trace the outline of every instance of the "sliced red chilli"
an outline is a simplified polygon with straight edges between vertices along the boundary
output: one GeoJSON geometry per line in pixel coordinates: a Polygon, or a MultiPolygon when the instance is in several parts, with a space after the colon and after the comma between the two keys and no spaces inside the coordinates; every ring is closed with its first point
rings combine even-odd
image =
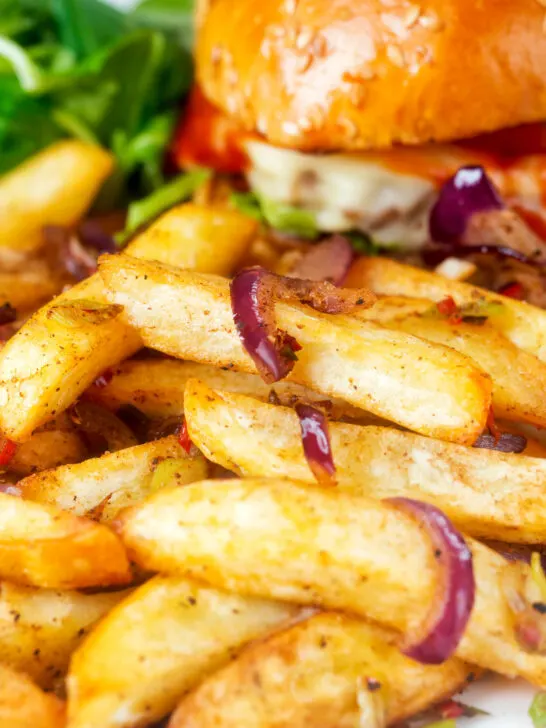
{"type": "Polygon", "coordinates": [[[242,344],[252,359],[265,382],[272,383],[285,378],[291,371],[297,358],[297,353],[301,348],[296,339],[286,332],[277,328],[275,314],[275,300],[299,301],[323,313],[336,314],[349,312],[359,307],[365,308],[373,304],[377,298],[367,289],[341,289],[327,282],[319,282],[278,276],[260,267],[254,267],[241,270],[230,283],[231,303],[234,321],[242,344]]]}
{"type": "Polygon", "coordinates": [[[186,419],[184,416],[177,433],[178,437],[178,441],[183,450],[188,454],[191,452],[192,442],[190,438],[186,419]]]}
{"type": "Polygon", "coordinates": [[[411,517],[426,529],[431,540],[438,565],[438,576],[436,594],[432,600],[429,613],[414,635],[408,635],[402,648],[403,654],[423,664],[440,664],[447,660],[455,651],[464,633],[473,608],[475,596],[475,584],[472,555],[463,537],[441,510],[430,504],[406,498],[390,498],[388,502],[411,517]]]}
{"type": "Polygon", "coordinates": [[[498,293],[507,297],[512,298],[518,300],[523,300],[525,297],[525,291],[522,284],[517,281],[510,281],[499,288],[498,293]]]}
{"type": "Polygon", "coordinates": [[[311,250],[303,256],[290,273],[290,277],[299,278],[314,281],[328,281],[339,287],[343,284],[354,258],[354,252],[350,242],[346,237],[336,234],[323,241],[312,246],[311,250]]]}
{"type": "Polygon", "coordinates": [[[317,481],[322,485],[335,485],[335,474],[336,470],[332,454],[327,417],[320,409],[304,403],[298,403],[295,408],[300,424],[303,449],[306,460],[317,481]]]}
{"type": "Polygon", "coordinates": [[[5,467],[10,463],[14,456],[17,449],[17,444],[10,440],[5,440],[0,449],[0,467],[5,467]]]}

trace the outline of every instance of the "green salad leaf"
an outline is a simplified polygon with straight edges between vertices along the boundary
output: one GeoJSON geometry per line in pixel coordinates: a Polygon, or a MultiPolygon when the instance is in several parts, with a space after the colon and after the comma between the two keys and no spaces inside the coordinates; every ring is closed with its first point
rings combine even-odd
{"type": "Polygon", "coordinates": [[[302,238],[313,240],[319,237],[320,232],[317,226],[314,213],[269,199],[262,195],[258,196],[254,191],[246,193],[232,193],[231,202],[234,207],[250,217],[262,222],[266,223],[276,230],[302,238]]]}
{"type": "Polygon", "coordinates": [[[529,715],[533,723],[534,728],[546,728],[546,692],[538,692],[534,698],[529,709],[529,715]]]}
{"type": "Polygon", "coordinates": [[[208,169],[195,169],[182,175],[167,183],[146,198],[136,201],[129,206],[128,215],[125,233],[130,234],[146,223],[154,219],[167,209],[187,199],[206,181],[210,174],[208,169]]]}
{"type": "Polygon", "coordinates": [[[99,0],[0,0],[0,174],[5,173],[52,142],[69,136],[100,144],[112,150],[118,159],[117,171],[101,194],[98,205],[101,210],[113,209],[156,192],[165,184],[164,158],[178,116],[181,100],[191,84],[192,74],[191,53],[193,0],[145,0],[129,13],[123,13],[99,0]]]}

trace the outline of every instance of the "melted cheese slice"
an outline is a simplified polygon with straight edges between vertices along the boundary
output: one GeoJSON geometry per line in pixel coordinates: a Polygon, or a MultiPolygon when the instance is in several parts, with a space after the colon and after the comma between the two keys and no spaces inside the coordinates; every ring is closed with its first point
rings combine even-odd
{"type": "Polygon", "coordinates": [[[253,191],[274,201],[297,207],[313,213],[318,228],[323,231],[341,231],[358,230],[370,234],[380,245],[406,250],[416,250],[428,241],[428,216],[439,186],[462,166],[476,163],[484,166],[503,196],[510,202],[521,202],[537,210],[541,209],[546,179],[546,155],[534,155],[515,158],[509,163],[500,163],[491,156],[458,146],[433,146],[354,154],[308,154],[276,147],[249,137],[243,142],[248,161],[246,176],[253,191]]]}

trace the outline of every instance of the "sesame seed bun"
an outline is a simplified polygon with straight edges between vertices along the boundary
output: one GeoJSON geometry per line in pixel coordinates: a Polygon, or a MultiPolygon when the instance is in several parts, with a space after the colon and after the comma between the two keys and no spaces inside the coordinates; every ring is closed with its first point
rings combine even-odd
{"type": "Polygon", "coordinates": [[[274,144],[305,150],[352,150],[388,147],[396,143],[411,144],[460,139],[509,126],[546,119],[546,2],[540,0],[295,0],[212,0],[199,35],[197,54],[198,81],[209,99],[248,129],[258,131],[274,144]]]}

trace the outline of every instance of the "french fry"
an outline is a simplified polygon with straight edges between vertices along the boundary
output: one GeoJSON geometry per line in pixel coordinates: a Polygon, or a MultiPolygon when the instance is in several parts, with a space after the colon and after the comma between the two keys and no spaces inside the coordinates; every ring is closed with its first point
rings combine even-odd
{"type": "Polygon", "coordinates": [[[79,516],[87,515],[107,523],[123,508],[141,502],[159,486],[153,476],[156,470],[168,459],[171,463],[165,483],[182,485],[204,479],[208,473],[207,463],[200,453],[188,456],[173,436],[92,459],[33,475],[19,482],[18,486],[24,498],[59,508],[79,516]]]}
{"type": "Polygon", "coordinates": [[[56,685],[66,672],[71,654],[89,631],[116,603],[128,595],[128,591],[97,594],[84,594],[74,591],[53,591],[20,586],[4,582],[0,586],[0,661],[14,669],[28,674],[43,688],[50,689],[56,685]]]}
{"type": "Polygon", "coordinates": [[[28,253],[40,247],[43,243],[42,230],[45,225],[71,226],[79,220],[89,207],[100,187],[113,169],[113,157],[101,147],[76,140],[65,140],[52,145],[19,166],[0,180],[0,247],[9,249],[15,253],[28,253]]]}
{"type": "Polygon", "coordinates": [[[73,656],[68,678],[70,728],[125,728],[148,725],[170,712],[184,693],[213,671],[228,662],[243,644],[263,635],[294,617],[298,610],[288,605],[264,600],[248,598],[206,587],[185,579],[157,577],[141,587],[112,611],[91,634],[73,656]]]}
{"type": "MultiPolygon", "coordinates": [[[[421,625],[436,597],[437,567],[430,538],[417,522],[388,503],[284,480],[207,481],[160,493],[120,516],[118,528],[133,560],[141,566],[166,573],[187,575],[241,593],[344,611],[368,618],[404,633],[421,625]]],[[[479,543],[467,538],[472,553],[476,585],[476,602],[464,635],[455,654],[462,659],[509,676],[521,676],[542,687],[546,686],[546,656],[525,651],[515,638],[513,617],[501,587],[501,575],[507,563],[503,557],[479,543]]]]}
{"type": "Polygon", "coordinates": [[[50,298],[60,290],[60,281],[53,276],[44,263],[40,262],[26,263],[24,270],[8,272],[0,272],[0,304],[9,303],[19,311],[30,311],[50,298]]]}
{"type": "Polygon", "coordinates": [[[63,728],[65,724],[65,706],[63,702],[53,695],[44,693],[25,675],[0,664],[0,724],[6,728],[63,728]]]}
{"type": "MultiPolygon", "coordinates": [[[[382,498],[402,496],[415,498],[430,502],[442,509],[461,529],[475,537],[522,543],[544,543],[546,531],[546,460],[447,443],[391,428],[330,422],[329,429],[338,488],[352,495],[382,498]]],[[[216,391],[195,380],[188,383],[186,391],[186,417],[190,438],[209,460],[245,477],[283,477],[312,484],[316,482],[304,456],[298,418],[292,409],[270,405],[242,395],[216,391]]]]}
{"type": "Polygon", "coordinates": [[[9,438],[20,443],[28,439],[34,430],[68,408],[102,371],[135,352],[141,344],[138,334],[126,326],[118,315],[98,323],[82,319],[74,326],[51,315],[55,307],[64,306],[74,301],[103,302],[103,287],[100,279],[95,275],[73,287],[36,312],[8,342],[0,353],[0,429],[9,438]]]}
{"type": "MultiPolygon", "coordinates": [[[[297,339],[303,347],[291,376],[291,380],[329,396],[339,397],[356,406],[430,436],[471,444],[483,430],[490,402],[491,379],[467,358],[451,350],[396,331],[389,331],[369,322],[360,322],[350,317],[335,317],[317,313],[305,306],[278,302],[276,309],[279,326],[297,339]]],[[[127,257],[103,256],[100,268],[111,301],[124,306],[127,318],[140,333],[146,345],[177,357],[254,373],[254,364],[243,348],[234,325],[230,302],[228,281],[218,277],[187,272],[127,257]]]]}
{"type": "Polygon", "coordinates": [[[488,291],[473,285],[448,279],[434,273],[407,265],[382,257],[360,257],[352,267],[345,285],[352,287],[368,286],[377,294],[389,296],[404,296],[430,299],[436,302],[450,296],[461,306],[484,302],[488,304],[501,304],[496,312],[489,314],[489,322],[517,346],[546,362],[546,311],[526,303],[488,291]]]}
{"type": "Polygon", "coordinates": [[[218,206],[204,206],[188,203],[174,208],[163,215],[128,246],[127,251],[133,257],[149,260],[158,260],[169,265],[227,276],[233,272],[243,257],[256,231],[257,225],[253,220],[237,211],[218,206]]]}
{"type": "Polygon", "coordinates": [[[399,722],[450,696],[463,687],[472,671],[464,662],[453,658],[439,667],[424,666],[402,655],[397,644],[399,638],[397,634],[368,623],[337,614],[323,613],[250,646],[230,664],[212,675],[181,701],[169,724],[170,728],[226,728],[236,725],[240,728],[276,728],[281,720],[283,725],[299,728],[319,725],[323,728],[368,726],[362,722],[359,707],[359,693],[368,693],[367,680],[373,681],[374,699],[381,702],[388,725],[399,722]]]}
{"type": "Polygon", "coordinates": [[[31,474],[70,463],[77,463],[87,458],[87,450],[78,432],[58,428],[53,429],[45,429],[34,433],[29,440],[18,446],[12,459],[9,463],[9,471],[21,476],[27,476],[31,474]]]}
{"type": "Polygon", "coordinates": [[[48,506],[23,500],[0,492],[0,579],[8,579],[17,583],[48,588],[75,589],[79,588],[125,584],[131,581],[131,571],[123,546],[114,533],[104,526],[48,506]]]}
{"type": "Polygon", "coordinates": [[[461,322],[455,324],[440,316],[433,302],[413,299],[403,299],[387,297],[379,300],[373,308],[355,314],[359,319],[376,321],[384,326],[418,336],[430,341],[452,347],[476,361],[491,377],[493,382],[493,405],[496,415],[510,420],[526,422],[546,427],[546,404],[542,395],[546,388],[546,364],[534,355],[520,349],[488,322],[477,324],[461,322]]]}
{"type": "MultiPolygon", "coordinates": [[[[112,371],[112,376],[107,384],[93,385],[87,390],[87,397],[103,406],[115,411],[122,406],[131,404],[149,416],[165,418],[173,416],[181,416],[184,411],[184,392],[187,381],[195,378],[200,379],[212,387],[232,392],[239,392],[267,402],[273,390],[282,401],[287,401],[291,398],[299,398],[309,401],[324,401],[324,396],[290,381],[283,381],[268,385],[257,375],[222,369],[209,365],[170,359],[151,359],[143,360],[133,359],[123,362],[112,371]]],[[[357,420],[375,419],[370,415],[338,399],[333,401],[331,415],[334,420],[346,417],[357,420]]]]}
{"type": "MultiPolygon", "coordinates": [[[[142,345],[139,335],[117,316],[99,323],[82,320],[70,325],[52,315],[52,309],[69,304],[76,299],[104,303],[104,288],[100,277],[94,275],[56,298],[52,303],[40,309],[7,344],[0,354],[0,430],[9,438],[18,442],[24,441],[38,427],[72,404],[78,397],[102,372],[136,352],[142,345]]],[[[207,211],[194,205],[185,205],[168,213],[169,226],[164,231],[161,218],[153,228],[135,239],[126,249],[132,254],[167,260],[180,266],[196,263],[210,266],[211,271],[225,272],[230,264],[235,265],[254,231],[254,223],[238,213],[228,210],[210,212],[212,223],[206,223],[207,211]],[[207,236],[221,229],[223,218],[226,222],[229,238],[213,240],[207,236]]]]}

